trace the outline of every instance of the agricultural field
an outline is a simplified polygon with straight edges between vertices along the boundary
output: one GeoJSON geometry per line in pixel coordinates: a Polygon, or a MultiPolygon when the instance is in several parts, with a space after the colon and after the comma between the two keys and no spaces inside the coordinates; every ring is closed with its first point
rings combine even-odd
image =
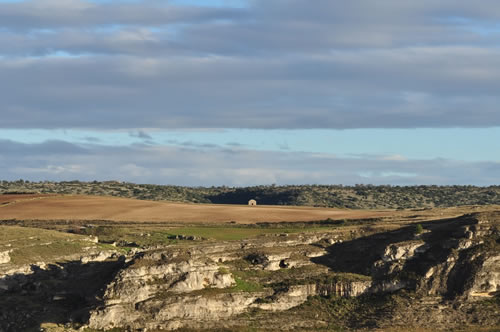
{"type": "Polygon", "coordinates": [[[108,196],[148,200],[193,203],[218,204],[246,204],[250,198],[256,199],[259,205],[315,206],[320,207],[359,209],[380,209],[441,208],[472,205],[489,205],[500,204],[500,186],[479,187],[475,186],[445,186],[425,185],[415,186],[367,185],[344,186],[340,185],[305,185],[237,187],[189,187],[165,185],[141,184],[113,181],[100,182],[96,181],[88,182],[77,181],[55,182],[32,182],[20,180],[16,181],[0,181],[0,194],[19,193],[81,195],[108,196]]]}
{"type": "Polygon", "coordinates": [[[500,325],[499,279],[495,277],[500,271],[500,206],[490,205],[401,209],[356,209],[295,206],[202,204],[140,200],[128,198],[64,194],[11,194],[0,196],[0,331],[93,332],[109,332],[142,331],[146,325],[149,331],[229,331],[330,330],[424,331],[447,330],[496,331],[500,325]],[[450,268],[447,263],[456,261],[456,268],[450,268]],[[429,278],[431,271],[437,271],[435,277],[429,278]]]}
{"type": "Polygon", "coordinates": [[[309,221],[330,219],[352,219],[375,218],[390,215],[390,211],[357,211],[342,209],[282,206],[258,206],[195,204],[149,201],[111,197],[67,195],[54,195],[50,196],[38,195],[9,195],[3,200],[8,203],[1,206],[0,219],[37,220],[97,220],[146,222],[213,223],[229,222],[233,221],[238,223],[277,222],[289,221],[287,222],[309,221]]]}

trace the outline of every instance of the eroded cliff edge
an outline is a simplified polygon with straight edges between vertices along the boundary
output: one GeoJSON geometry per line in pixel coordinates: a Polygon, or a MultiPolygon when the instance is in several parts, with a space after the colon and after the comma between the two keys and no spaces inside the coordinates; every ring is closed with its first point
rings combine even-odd
{"type": "Polygon", "coordinates": [[[129,331],[226,328],[230,330],[251,326],[257,330],[326,329],[337,327],[350,329],[407,326],[439,329],[465,325],[500,326],[500,213],[492,212],[466,215],[458,218],[424,222],[421,229],[409,224],[397,230],[380,232],[369,228],[347,232],[340,230],[294,234],[285,233],[239,241],[188,241],[181,244],[147,249],[123,255],[114,254],[99,262],[84,260],[77,266],[63,266],[37,275],[54,280],[67,280],[67,291],[56,298],[35,276],[9,275],[0,279],[6,285],[16,285],[2,288],[0,321],[11,320],[5,331],[16,330],[11,317],[18,317],[7,305],[9,299],[37,294],[36,300],[43,301],[46,291],[48,303],[68,300],[77,293],[80,305],[67,310],[69,326],[98,330],[121,329],[129,331]],[[85,287],[91,279],[95,283],[85,293],[72,283],[77,280],[85,287]],[[84,281],[86,272],[90,279],[84,281]]]}
{"type": "MultiPolygon", "coordinates": [[[[443,311],[456,309],[458,317],[463,314],[458,308],[489,298],[494,300],[500,290],[499,214],[468,215],[457,219],[436,221],[423,224],[423,231],[417,235],[414,224],[395,231],[374,234],[347,241],[332,233],[273,237],[240,242],[192,245],[186,248],[176,247],[153,250],[137,257],[130,266],[122,270],[108,286],[104,296],[104,305],[91,313],[89,325],[97,329],[108,329],[114,327],[161,329],[173,329],[181,327],[201,328],[243,324],[240,315],[255,312],[270,312],[285,311],[303,304],[311,297],[354,297],[371,294],[381,295],[401,291],[412,292],[416,303],[429,303],[428,309],[436,312],[424,318],[437,324],[448,324],[452,314],[442,315],[443,311]]],[[[483,316],[476,314],[465,315],[458,323],[494,324],[497,318],[484,312],[483,316]]],[[[425,325],[423,321],[413,320],[406,323],[425,325]]],[[[399,320],[404,320],[403,315],[399,315],[399,320]]]]}

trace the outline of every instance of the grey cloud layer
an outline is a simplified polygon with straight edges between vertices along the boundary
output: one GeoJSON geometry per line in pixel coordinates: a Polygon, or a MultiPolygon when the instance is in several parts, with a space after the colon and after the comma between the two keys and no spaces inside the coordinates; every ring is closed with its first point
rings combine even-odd
{"type": "Polygon", "coordinates": [[[95,145],[76,146],[62,141],[56,141],[37,144],[22,144],[5,140],[0,142],[0,167],[3,179],[56,180],[106,180],[113,179],[143,183],[190,185],[250,185],[275,183],[280,184],[307,184],[311,183],[324,184],[338,183],[349,184],[362,183],[385,184],[466,184],[489,185],[500,177],[500,162],[461,162],[441,159],[429,160],[407,160],[385,156],[359,156],[355,158],[340,158],[326,154],[251,151],[246,149],[215,147],[208,150],[192,144],[187,147],[138,145],[126,147],[99,146],[95,145]]]}
{"type": "Polygon", "coordinates": [[[252,0],[246,8],[216,8],[172,5],[155,1],[93,3],[81,0],[41,0],[16,3],[0,3],[0,57],[0,91],[2,99],[0,128],[65,128],[69,127],[106,128],[188,127],[277,128],[387,128],[473,126],[500,126],[498,95],[500,88],[500,51],[497,47],[500,37],[496,23],[500,18],[500,2],[491,0],[482,1],[481,6],[469,1],[367,1],[252,0]],[[53,56],[58,52],[68,53],[73,56],[53,56]]]}
{"type": "Polygon", "coordinates": [[[200,22],[210,20],[230,18],[239,16],[240,10],[234,9],[218,9],[177,6],[167,5],[167,1],[142,1],[129,3],[121,1],[102,3],[96,3],[84,0],[30,0],[20,2],[0,4],[0,20],[5,28],[16,30],[22,30],[45,29],[67,27],[101,27],[109,25],[144,25],[153,26],[177,23],[200,22]]]}

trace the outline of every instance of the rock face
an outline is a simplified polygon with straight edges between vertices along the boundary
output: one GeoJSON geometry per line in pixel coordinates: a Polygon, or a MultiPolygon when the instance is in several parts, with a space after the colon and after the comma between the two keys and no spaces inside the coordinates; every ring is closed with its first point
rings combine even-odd
{"type": "Polygon", "coordinates": [[[124,327],[134,329],[145,327],[156,329],[172,329],[180,327],[192,327],[197,328],[219,322],[256,308],[272,312],[287,310],[303,303],[311,296],[357,296],[368,291],[371,282],[323,280],[329,275],[326,267],[312,263],[311,258],[325,254],[325,250],[309,244],[324,239],[312,233],[310,237],[300,235],[293,237],[268,238],[222,243],[200,243],[191,249],[172,247],[145,252],[138,256],[127,268],[120,271],[105,291],[103,305],[91,312],[89,327],[96,329],[109,329],[115,327],[124,327]]]}
{"type": "Polygon", "coordinates": [[[397,243],[392,244],[387,247],[381,259],[385,262],[391,262],[399,260],[405,260],[412,259],[416,254],[424,252],[428,249],[428,247],[423,240],[418,240],[414,241],[408,241],[397,243]]]}
{"type": "Polygon", "coordinates": [[[107,329],[114,327],[169,329],[181,327],[192,327],[196,328],[231,319],[235,316],[255,308],[271,312],[288,310],[305,302],[312,296],[356,297],[360,295],[393,292],[403,289],[413,290],[424,296],[435,296],[472,299],[492,296],[499,291],[500,256],[482,247],[488,237],[498,232],[496,223],[480,222],[477,218],[468,216],[448,223],[428,224],[423,234],[415,235],[412,227],[403,230],[364,237],[351,241],[333,241],[315,236],[316,243],[334,244],[323,249],[320,245],[311,245],[311,240],[302,235],[296,238],[287,238],[277,242],[273,239],[213,244],[200,244],[187,252],[183,249],[169,248],[148,252],[138,258],[109,284],[104,296],[104,305],[91,313],[90,328],[107,329]],[[260,284],[254,289],[245,289],[252,283],[260,284]],[[362,265],[353,264],[352,260],[361,261],[362,265]],[[328,267],[330,271],[321,269],[322,265],[328,267]],[[350,253],[348,257],[343,250],[350,253]]]}
{"type": "Polygon", "coordinates": [[[103,294],[103,288],[113,279],[116,272],[124,267],[124,260],[118,258],[113,260],[83,264],[78,260],[71,262],[55,264],[41,264],[13,269],[0,277],[0,331],[4,332],[31,331],[39,331],[41,322],[58,321],[63,317],[69,322],[87,323],[89,318],[88,309],[97,306],[99,299],[103,294]]]}
{"type": "Polygon", "coordinates": [[[474,279],[472,286],[467,293],[470,297],[475,298],[492,297],[500,292],[500,254],[496,255],[493,255],[485,259],[484,260],[481,267],[477,273],[474,279]]]}
{"type": "Polygon", "coordinates": [[[109,259],[115,258],[119,256],[119,254],[115,251],[102,251],[94,250],[94,251],[80,257],[80,261],[84,264],[86,264],[92,262],[103,262],[109,259]]]}
{"type": "MultiPolygon", "coordinates": [[[[450,324],[454,308],[464,306],[460,314],[471,321],[478,317],[469,315],[480,300],[497,296],[500,289],[500,214],[486,215],[481,214],[423,224],[425,231],[421,234],[415,234],[414,227],[408,226],[394,231],[375,233],[353,239],[330,233],[308,233],[284,236],[267,236],[249,240],[225,242],[195,241],[188,246],[180,245],[153,248],[122,257],[115,252],[89,252],[87,256],[76,258],[74,263],[63,267],[46,266],[30,267],[29,272],[20,270],[0,277],[0,308],[9,308],[9,295],[29,294],[30,303],[47,303],[61,311],[68,310],[63,303],[81,303],[81,307],[73,308],[69,311],[73,320],[87,324],[90,328],[101,330],[120,328],[132,331],[157,330],[172,330],[180,328],[205,329],[246,325],[246,319],[256,312],[277,315],[284,311],[298,312],[319,297],[340,298],[359,297],[368,298],[381,293],[410,292],[419,306],[415,314],[403,311],[385,312],[385,316],[396,317],[400,322],[408,322],[407,318],[426,326],[420,315],[429,321],[450,324]],[[80,291],[73,283],[74,278],[85,284],[84,278],[100,281],[91,291],[80,291]]],[[[0,322],[4,316],[9,322],[19,320],[15,309],[4,313],[0,310],[0,322]]],[[[295,315],[286,313],[287,321],[294,321],[295,315]]],[[[24,326],[16,326],[17,330],[25,330],[24,326]]],[[[406,306],[414,308],[411,301],[406,306]]]]}
{"type": "Polygon", "coordinates": [[[498,250],[499,224],[496,216],[489,216],[493,218],[491,222],[481,220],[482,215],[478,217],[467,216],[456,220],[456,228],[450,229],[449,225],[444,224],[437,227],[427,237],[428,248],[414,263],[405,265],[405,271],[414,273],[418,276],[416,286],[417,291],[431,295],[440,295],[450,299],[459,298],[472,299],[476,297],[493,297],[500,287],[499,279],[500,267],[498,250]]]}
{"type": "Polygon", "coordinates": [[[351,297],[356,297],[368,293],[372,292],[371,288],[373,284],[372,281],[352,281],[350,282],[338,282],[330,284],[322,284],[318,285],[317,290],[317,294],[323,296],[351,297]]]}
{"type": "Polygon", "coordinates": [[[95,311],[90,318],[89,324],[92,328],[99,329],[108,329],[114,326],[130,327],[139,329],[145,327],[153,329],[172,329],[191,326],[198,327],[205,321],[216,321],[230,317],[244,312],[257,298],[261,294],[243,293],[225,294],[219,294],[212,296],[190,295],[186,294],[169,296],[164,298],[153,298],[147,301],[140,302],[133,305],[114,305],[102,310],[95,311]]]}
{"type": "Polygon", "coordinates": [[[0,264],[2,264],[9,263],[11,259],[9,253],[10,255],[10,250],[6,251],[0,252],[0,264]]]}
{"type": "Polygon", "coordinates": [[[268,297],[271,301],[264,303],[253,303],[251,307],[256,307],[263,310],[280,311],[287,310],[301,304],[305,302],[309,296],[318,295],[318,288],[316,284],[310,284],[306,285],[299,285],[291,286],[277,292],[270,297],[268,297]]]}
{"type": "Polygon", "coordinates": [[[175,252],[152,252],[140,257],[127,269],[121,271],[116,278],[108,287],[105,295],[110,303],[130,303],[134,304],[148,299],[153,297],[160,292],[181,293],[188,292],[210,288],[225,288],[230,287],[236,283],[231,274],[225,272],[216,263],[205,258],[190,258],[186,257],[184,261],[178,256],[182,253],[173,251],[175,252]]]}

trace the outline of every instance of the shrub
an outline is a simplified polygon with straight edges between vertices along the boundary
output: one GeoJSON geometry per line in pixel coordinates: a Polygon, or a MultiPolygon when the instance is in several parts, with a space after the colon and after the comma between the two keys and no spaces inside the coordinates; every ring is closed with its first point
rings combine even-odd
{"type": "Polygon", "coordinates": [[[419,234],[423,233],[423,229],[424,230],[422,225],[421,224],[417,224],[415,227],[415,234],[419,234]]]}

